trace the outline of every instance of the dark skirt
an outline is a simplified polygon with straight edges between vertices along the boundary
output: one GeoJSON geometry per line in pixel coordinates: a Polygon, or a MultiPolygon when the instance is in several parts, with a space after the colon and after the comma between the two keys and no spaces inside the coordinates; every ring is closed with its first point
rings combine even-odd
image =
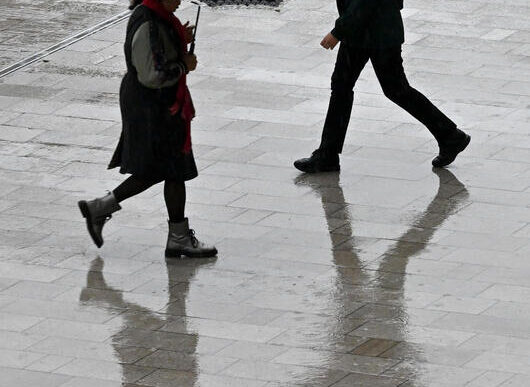
{"type": "Polygon", "coordinates": [[[120,173],[128,173],[141,178],[148,179],[186,181],[197,177],[198,173],[194,157],[192,152],[186,154],[182,152],[182,148],[186,134],[185,125],[179,114],[173,115],[169,114],[169,108],[173,103],[176,93],[176,88],[172,87],[161,89],[149,89],[140,84],[135,73],[128,72],[123,78],[120,89],[120,104],[122,119],[122,130],[120,139],[108,168],[120,167],[120,173]]]}

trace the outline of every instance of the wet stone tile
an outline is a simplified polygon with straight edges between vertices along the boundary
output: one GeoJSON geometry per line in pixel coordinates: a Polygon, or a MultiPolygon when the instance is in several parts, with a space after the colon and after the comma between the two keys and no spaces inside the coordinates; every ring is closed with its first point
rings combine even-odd
{"type": "Polygon", "coordinates": [[[379,376],[360,374],[356,373],[352,373],[347,376],[341,380],[337,383],[332,386],[337,387],[346,387],[369,386],[394,387],[402,385],[404,379],[386,377],[384,376],[379,376]]]}
{"type": "MultiPolygon", "coordinates": [[[[450,168],[432,172],[429,161],[438,149],[428,130],[385,98],[370,65],[356,84],[356,104],[341,160],[342,173],[301,175],[291,166],[295,159],[308,155],[318,144],[329,98],[329,80],[335,58],[318,47],[319,32],[336,17],[336,4],[302,0],[289,0],[276,9],[260,6],[215,7],[230,2],[210,0],[202,12],[197,44],[200,66],[187,78],[196,104],[194,149],[201,176],[188,183],[188,213],[200,238],[217,243],[218,259],[163,262],[166,212],[161,184],[128,201],[105,228],[105,245],[99,250],[92,246],[75,201],[113,189],[122,179],[117,171],[104,172],[120,131],[118,83],[125,68],[122,48],[126,22],[116,24],[1,79],[0,150],[0,336],[2,386],[122,387],[163,386],[325,387],[334,386],[526,386],[530,341],[528,335],[529,221],[527,71],[526,3],[515,0],[499,6],[482,1],[449,3],[428,1],[406,4],[402,12],[408,32],[403,55],[413,83],[474,137],[471,146],[450,168]]],[[[67,35],[126,9],[118,0],[30,3],[9,0],[4,7],[9,28],[0,31],[1,63],[35,52],[67,35]]],[[[194,20],[196,7],[183,2],[177,14],[184,20],[194,20]]]]}
{"type": "Polygon", "coordinates": [[[407,342],[401,342],[380,355],[380,357],[404,360],[412,360],[416,358],[421,357],[425,363],[444,365],[458,367],[462,366],[477,356],[479,352],[465,349],[460,349],[460,347],[444,347],[436,345],[414,344],[407,342]]]}
{"type": "Polygon", "coordinates": [[[104,380],[99,378],[79,377],[73,377],[66,383],[61,385],[61,387],[90,387],[96,385],[100,387],[125,387],[123,386],[132,387],[137,387],[140,385],[132,384],[125,384],[121,382],[115,381],[104,380]]]}
{"type": "Polygon", "coordinates": [[[37,325],[39,322],[43,321],[43,318],[9,313],[0,313],[0,330],[16,331],[20,332],[25,331],[33,326],[37,325]]]}
{"type": "Polygon", "coordinates": [[[289,348],[281,345],[254,343],[241,341],[237,341],[226,347],[216,354],[216,355],[249,360],[269,361],[282,353],[287,351],[289,348]]]}
{"type": "Polygon", "coordinates": [[[329,370],[290,365],[277,364],[261,362],[240,361],[222,372],[223,375],[248,378],[266,381],[272,381],[283,382],[290,381],[295,384],[299,381],[316,381],[316,384],[321,383],[326,383],[331,384],[345,376],[345,373],[341,371],[329,370]]]}
{"type": "Polygon", "coordinates": [[[519,373],[527,375],[530,373],[528,365],[530,358],[522,356],[518,356],[507,354],[501,354],[485,353],[478,356],[467,364],[466,367],[477,369],[482,369],[499,371],[504,372],[519,373]]]}
{"type": "Polygon", "coordinates": [[[32,345],[46,338],[44,336],[36,335],[32,335],[22,332],[17,332],[4,330],[0,330],[0,348],[6,349],[17,350],[24,350],[28,348],[32,345]]]}
{"type": "Polygon", "coordinates": [[[30,364],[39,360],[44,355],[25,351],[21,351],[9,350],[2,349],[0,352],[0,367],[20,368],[24,368],[30,364]]]}
{"type": "Polygon", "coordinates": [[[25,367],[25,369],[34,371],[47,372],[52,372],[57,369],[72,361],[75,358],[70,357],[51,355],[43,356],[36,361],[25,367]]]}
{"type": "Polygon", "coordinates": [[[387,369],[397,364],[397,360],[347,354],[341,354],[329,352],[301,349],[292,349],[274,359],[273,363],[287,364],[305,366],[313,366],[317,365],[320,367],[334,369],[349,372],[356,372],[376,375],[382,373],[387,369]]]}
{"type": "Polygon", "coordinates": [[[63,366],[56,370],[57,373],[66,375],[89,378],[93,376],[93,370],[98,369],[98,378],[106,380],[129,383],[133,383],[145,376],[153,372],[152,368],[128,365],[120,365],[119,363],[82,359],[76,359],[71,362],[63,366]]]}
{"type": "Polygon", "coordinates": [[[356,355],[365,356],[373,356],[371,357],[379,356],[395,347],[399,343],[394,341],[390,340],[370,339],[355,349],[352,353],[356,355]]]}
{"type": "Polygon", "coordinates": [[[135,364],[138,365],[147,367],[171,369],[182,371],[192,371],[195,366],[195,359],[193,355],[181,352],[175,352],[159,350],[143,358],[135,364]]]}
{"type": "Polygon", "coordinates": [[[1,367],[0,371],[2,374],[2,384],[7,387],[15,385],[27,387],[38,385],[45,387],[57,387],[62,385],[72,378],[65,375],[54,374],[50,373],[10,368],[5,367],[1,367]]]}
{"type": "Polygon", "coordinates": [[[295,330],[289,330],[281,334],[269,342],[271,344],[278,345],[282,345],[299,348],[307,348],[316,350],[329,351],[341,353],[349,353],[368,339],[358,336],[337,334],[330,337],[329,333],[317,332],[306,332],[295,330]]]}
{"type": "MultiPolygon", "coordinates": [[[[477,387],[482,386],[487,387],[492,386],[498,386],[502,385],[505,386],[509,386],[510,381],[516,382],[517,377],[512,377],[513,375],[509,373],[493,371],[487,371],[469,383],[468,382],[468,386],[473,387],[477,387]],[[503,382],[507,382],[504,385],[503,382]]],[[[521,374],[517,376],[522,376],[521,374]]]]}
{"type": "Polygon", "coordinates": [[[438,386],[461,386],[465,385],[482,374],[484,372],[474,369],[460,368],[427,364],[423,364],[418,368],[418,363],[405,361],[399,364],[393,368],[385,372],[384,375],[393,378],[399,378],[408,379],[411,384],[423,384],[438,386]]]}
{"type": "Polygon", "coordinates": [[[62,286],[43,282],[29,281],[21,281],[2,291],[0,294],[20,298],[29,298],[49,300],[53,299],[71,288],[68,286],[62,286]]]}
{"type": "Polygon", "coordinates": [[[195,384],[197,378],[195,372],[187,371],[183,371],[165,370],[159,369],[152,373],[139,380],[138,383],[143,386],[170,387],[177,385],[184,387],[193,387],[195,384]]]}
{"type": "Polygon", "coordinates": [[[452,325],[446,325],[436,324],[440,329],[416,326],[408,326],[404,327],[403,323],[395,322],[368,322],[350,333],[356,335],[366,337],[378,338],[397,341],[408,341],[414,343],[453,346],[459,345],[475,335],[475,333],[453,330],[459,328],[452,325]],[[451,330],[444,327],[451,326],[451,330]]]}
{"type": "Polygon", "coordinates": [[[210,387],[264,387],[268,385],[266,381],[260,381],[249,379],[239,378],[217,375],[213,375],[202,373],[197,376],[197,384],[201,386],[210,387]]]}

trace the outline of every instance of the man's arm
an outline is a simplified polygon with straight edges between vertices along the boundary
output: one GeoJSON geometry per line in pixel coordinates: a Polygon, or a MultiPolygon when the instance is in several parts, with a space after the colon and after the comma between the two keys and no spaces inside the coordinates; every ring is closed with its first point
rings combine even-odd
{"type": "Polygon", "coordinates": [[[395,1],[393,0],[353,0],[343,15],[336,20],[335,27],[331,32],[332,35],[339,40],[342,40],[347,37],[353,37],[367,26],[370,19],[374,14],[376,9],[380,6],[383,1],[395,1]]]}

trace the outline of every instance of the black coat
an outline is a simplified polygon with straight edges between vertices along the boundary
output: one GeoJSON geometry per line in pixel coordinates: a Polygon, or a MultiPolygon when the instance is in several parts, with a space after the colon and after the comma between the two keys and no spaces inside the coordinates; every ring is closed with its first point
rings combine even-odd
{"type": "MultiPolygon", "coordinates": [[[[181,151],[186,135],[184,123],[179,115],[171,115],[168,108],[174,103],[176,96],[176,86],[155,89],[146,87],[139,82],[136,70],[132,63],[132,40],[137,29],[145,22],[153,23],[164,28],[175,42],[175,46],[179,47],[178,35],[174,32],[172,27],[145,6],[139,6],[134,11],[129,20],[124,47],[127,70],[120,87],[120,106],[122,117],[122,131],[120,139],[108,168],[120,167],[120,173],[130,173],[140,178],[164,180],[168,179],[182,181],[191,179],[197,176],[197,171],[192,152],[186,155],[181,151]]],[[[162,42],[156,34],[157,28],[150,28],[152,44],[156,46],[162,42]]]]}
{"type": "Polygon", "coordinates": [[[366,48],[382,48],[395,47],[401,45],[404,41],[404,32],[403,23],[400,11],[403,7],[403,0],[337,0],[337,5],[339,13],[339,17],[336,21],[332,34],[338,39],[351,46],[356,46],[366,48]]]}

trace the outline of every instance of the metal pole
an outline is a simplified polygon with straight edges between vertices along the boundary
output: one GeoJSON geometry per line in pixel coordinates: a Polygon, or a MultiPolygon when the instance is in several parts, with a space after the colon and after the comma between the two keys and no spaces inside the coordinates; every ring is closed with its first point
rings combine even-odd
{"type": "Polygon", "coordinates": [[[193,39],[190,46],[189,53],[192,54],[194,53],[195,45],[195,38],[196,36],[199,19],[201,9],[201,5],[197,2],[196,1],[192,1],[190,2],[198,6],[197,14],[196,19],[195,27],[194,28],[193,39]]]}

